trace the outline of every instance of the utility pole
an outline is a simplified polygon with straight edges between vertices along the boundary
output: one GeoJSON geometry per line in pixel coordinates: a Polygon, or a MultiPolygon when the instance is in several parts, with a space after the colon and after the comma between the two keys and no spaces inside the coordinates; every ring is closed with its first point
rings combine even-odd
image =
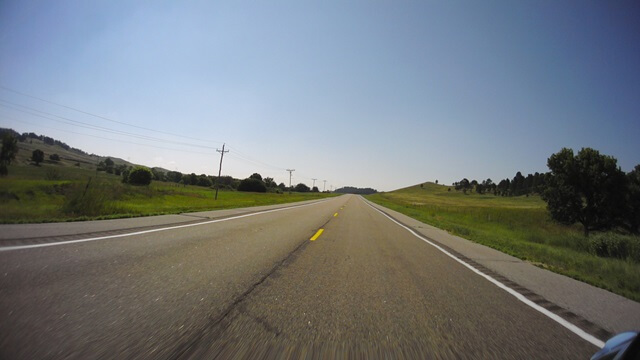
{"type": "Polygon", "coordinates": [[[287,170],[290,174],[289,189],[289,193],[291,193],[291,182],[292,172],[296,170],[294,169],[286,169],[286,172],[287,170]]]}
{"type": "Polygon", "coordinates": [[[216,187],[215,200],[217,200],[218,193],[219,187],[220,178],[221,174],[222,163],[224,154],[229,152],[229,150],[224,151],[225,147],[225,145],[223,142],[223,145],[222,150],[216,149],[216,151],[221,153],[220,163],[219,168],[219,172],[218,176],[216,180],[216,187]]]}
{"type": "Polygon", "coordinates": [[[313,188],[314,186],[315,188],[315,181],[318,179],[312,178],[313,182],[312,190],[313,188]]]}
{"type": "Polygon", "coordinates": [[[327,180],[323,180],[323,184],[324,182],[323,187],[323,192],[325,192],[326,188],[326,184],[327,180]]]}

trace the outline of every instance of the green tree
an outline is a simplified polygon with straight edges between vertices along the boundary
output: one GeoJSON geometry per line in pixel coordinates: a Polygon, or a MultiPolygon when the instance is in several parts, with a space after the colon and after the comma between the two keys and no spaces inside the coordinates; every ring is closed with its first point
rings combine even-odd
{"type": "Polygon", "coordinates": [[[166,179],[169,181],[177,183],[179,183],[182,178],[182,173],[181,173],[177,171],[169,171],[166,175],[166,179]]]}
{"type": "Polygon", "coordinates": [[[124,183],[128,183],[129,179],[130,169],[127,167],[125,167],[121,172],[122,178],[122,182],[124,183]]]}
{"type": "Polygon", "coordinates": [[[596,150],[589,148],[582,148],[575,157],[572,149],[563,148],[560,152],[552,155],[547,162],[550,172],[546,189],[543,194],[543,198],[547,203],[547,207],[553,219],[564,224],[572,224],[578,222],[583,225],[585,237],[591,231],[611,228],[619,224],[624,211],[626,183],[626,176],[618,166],[616,159],[610,156],[602,155],[596,150]]]}
{"type": "Polygon", "coordinates": [[[2,148],[0,151],[0,176],[4,176],[8,175],[8,167],[15,158],[17,154],[18,150],[17,142],[17,138],[8,132],[3,135],[2,142],[2,148]]]}
{"type": "Polygon", "coordinates": [[[60,161],[60,158],[58,154],[51,154],[49,157],[50,160],[55,161],[60,161]]]}
{"type": "Polygon", "coordinates": [[[266,187],[263,181],[255,178],[249,178],[245,179],[240,182],[237,189],[238,191],[251,192],[262,192],[262,193],[267,191],[266,187]]]}
{"type": "Polygon", "coordinates": [[[262,181],[263,180],[261,175],[259,173],[255,173],[253,174],[248,178],[252,179],[256,179],[260,181],[262,181]]]}
{"type": "Polygon", "coordinates": [[[114,174],[119,176],[128,168],[127,165],[123,164],[121,164],[114,167],[114,174]]]}
{"type": "Polygon", "coordinates": [[[310,190],[310,188],[306,185],[302,183],[300,183],[296,185],[294,189],[297,192],[309,192],[310,190]]]}
{"type": "Polygon", "coordinates": [[[510,191],[511,195],[516,196],[522,195],[524,186],[525,178],[521,173],[519,170],[514,177],[510,184],[510,191]]]}
{"type": "Polygon", "coordinates": [[[627,174],[628,182],[628,198],[627,202],[628,206],[627,213],[627,225],[630,231],[636,234],[640,232],[640,165],[636,165],[633,171],[627,174]]]}
{"type": "Polygon", "coordinates": [[[105,171],[110,174],[114,173],[114,161],[108,157],[104,162],[105,167],[105,171]]]}
{"type": "Polygon", "coordinates": [[[158,169],[154,168],[151,169],[153,176],[153,180],[160,181],[166,181],[166,177],[164,172],[158,169]]]}
{"type": "Polygon", "coordinates": [[[43,160],[44,162],[44,153],[42,150],[38,149],[37,149],[33,151],[32,154],[31,160],[37,164],[35,165],[39,165],[43,160]]]}
{"type": "Polygon", "coordinates": [[[145,167],[141,166],[136,166],[128,175],[128,183],[134,185],[145,186],[150,184],[153,177],[151,170],[145,167]]]}
{"type": "Polygon", "coordinates": [[[201,174],[198,178],[197,181],[197,185],[199,186],[206,187],[210,187],[212,186],[212,182],[211,181],[205,174],[201,174]]]}
{"type": "Polygon", "coordinates": [[[277,185],[274,180],[273,178],[269,177],[265,177],[263,180],[265,184],[268,188],[273,188],[277,187],[277,185]]]}
{"type": "Polygon", "coordinates": [[[460,182],[453,184],[455,185],[455,189],[458,190],[462,189],[465,194],[466,194],[467,190],[470,190],[472,186],[471,185],[471,184],[467,178],[465,178],[460,181],[460,182]]]}

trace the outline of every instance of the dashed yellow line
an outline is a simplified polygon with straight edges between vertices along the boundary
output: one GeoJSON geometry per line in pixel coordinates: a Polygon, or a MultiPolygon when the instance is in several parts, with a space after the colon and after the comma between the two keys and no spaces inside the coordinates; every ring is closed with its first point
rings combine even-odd
{"type": "Polygon", "coordinates": [[[310,241],[314,241],[323,233],[324,229],[319,229],[310,239],[310,241]]]}

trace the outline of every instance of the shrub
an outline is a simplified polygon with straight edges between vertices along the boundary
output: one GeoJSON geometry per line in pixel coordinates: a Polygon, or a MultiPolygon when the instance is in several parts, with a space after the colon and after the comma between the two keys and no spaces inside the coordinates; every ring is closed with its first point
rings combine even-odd
{"type": "Polygon", "coordinates": [[[107,212],[109,205],[108,193],[101,184],[91,184],[91,178],[86,184],[77,184],[71,187],[66,193],[65,200],[63,204],[62,211],[68,215],[79,216],[97,216],[105,214],[107,212]]]}
{"type": "Polygon", "coordinates": [[[610,232],[595,234],[588,239],[588,244],[589,252],[600,257],[609,257],[623,259],[629,259],[636,262],[640,262],[640,238],[636,236],[624,235],[610,232]]]}
{"type": "Polygon", "coordinates": [[[267,191],[266,186],[263,181],[253,178],[248,178],[243,180],[242,180],[238,186],[238,191],[253,192],[263,192],[263,193],[267,191]]]}
{"type": "Polygon", "coordinates": [[[55,161],[60,161],[60,158],[58,154],[51,154],[49,157],[50,160],[55,161]]]}
{"type": "Polygon", "coordinates": [[[61,177],[59,172],[58,170],[53,168],[48,168],[45,174],[45,179],[48,180],[60,180],[61,177]]]}
{"type": "Polygon", "coordinates": [[[137,166],[128,174],[127,181],[129,184],[136,185],[145,186],[150,184],[153,177],[151,170],[145,167],[141,166],[137,166]]]}

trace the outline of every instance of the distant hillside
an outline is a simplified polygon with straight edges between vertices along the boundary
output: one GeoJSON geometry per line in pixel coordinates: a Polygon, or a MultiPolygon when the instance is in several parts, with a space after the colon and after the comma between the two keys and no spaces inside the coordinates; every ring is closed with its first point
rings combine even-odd
{"type": "MultiPolygon", "coordinates": [[[[0,128],[0,137],[8,132],[15,136],[18,140],[18,152],[14,164],[19,165],[28,165],[33,151],[40,148],[45,154],[45,163],[52,163],[49,157],[55,154],[59,156],[60,160],[55,162],[57,165],[68,166],[73,166],[95,170],[99,162],[108,158],[108,156],[101,156],[93,154],[89,154],[82,150],[72,147],[65,143],[47,136],[30,133],[26,133],[20,134],[12,129],[0,128]]],[[[134,164],[119,158],[109,157],[116,165],[134,166],[134,164]]],[[[163,169],[160,171],[168,171],[163,169]]]]}
{"type": "Polygon", "coordinates": [[[355,187],[347,186],[335,190],[336,193],[340,193],[359,194],[364,195],[377,193],[377,190],[370,188],[359,188],[355,187]]]}

